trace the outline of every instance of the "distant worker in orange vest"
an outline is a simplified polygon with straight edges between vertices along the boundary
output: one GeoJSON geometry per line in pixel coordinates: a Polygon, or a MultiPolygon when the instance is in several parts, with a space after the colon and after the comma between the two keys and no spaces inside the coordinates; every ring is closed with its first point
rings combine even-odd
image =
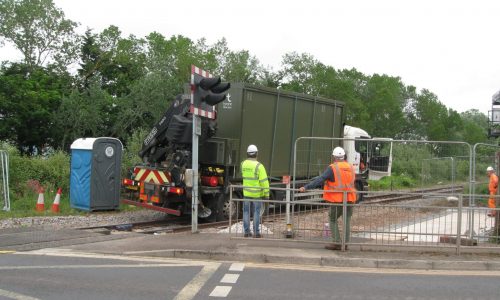
{"type": "MultiPolygon", "coordinates": [[[[344,148],[337,147],[332,151],[333,163],[327,167],[323,174],[316,178],[308,184],[299,189],[300,192],[319,187],[323,185],[323,199],[328,202],[336,204],[342,204],[345,193],[349,204],[354,204],[356,201],[356,191],[354,187],[355,177],[354,167],[344,160],[345,156],[344,148]]],[[[343,215],[343,207],[338,205],[330,207],[329,221],[333,244],[326,245],[325,248],[331,250],[341,250],[341,240],[337,219],[343,215]]],[[[350,222],[353,211],[353,206],[347,205],[347,211],[345,229],[346,242],[350,241],[350,222]]]]}
{"type": "Polygon", "coordinates": [[[496,212],[496,210],[495,212],[496,204],[496,200],[495,196],[497,195],[498,183],[498,177],[495,173],[495,171],[493,167],[489,166],[487,169],[487,173],[489,178],[489,184],[488,189],[489,187],[489,193],[490,197],[488,201],[488,207],[491,209],[487,216],[494,217],[496,212]]]}

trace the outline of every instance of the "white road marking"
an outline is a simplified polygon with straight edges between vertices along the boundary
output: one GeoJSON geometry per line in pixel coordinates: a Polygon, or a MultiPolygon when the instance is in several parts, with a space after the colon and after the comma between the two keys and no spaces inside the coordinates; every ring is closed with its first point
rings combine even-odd
{"type": "Polygon", "coordinates": [[[239,277],[239,274],[225,274],[223,278],[222,278],[220,282],[223,283],[228,283],[232,284],[236,283],[239,277]]]}
{"type": "Polygon", "coordinates": [[[216,286],[209,296],[212,297],[227,297],[232,288],[231,286],[216,286]]]}
{"type": "Polygon", "coordinates": [[[189,300],[194,298],[198,292],[213,274],[218,268],[221,264],[210,264],[212,265],[205,266],[178,294],[173,300],[189,300]]]}
{"type": "Polygon", "coordinates": [[[244,270],[245,264],[241,263],[234,263],[230,266],[229,271],[240,271],[240,272],[244,270]]]}
{"type": "Polygon", "coordinates": [[[65,265],[55,266],[51,265],[33,266],[6,266],[0,267],[0,270],[22,270],[43,269],[80,269],[103,268],[155,268],[168,267],[191,266],[189,265],[165,264],[128,264],[124,265],[116,264],[104,264],[100,265],[65,265]]]}
{"type": "Polygon", "coordinates": [[[35,298],[17,293],[12,292],[0,289],[0,296],[12,299],[21,300],[40,300],[37,298],[35,298]]]}
{"type": "MultiPolygon", "coordinates": [[[[218,268],[222,264],[214,262],[200,261],[187,259],[171,258],[158,258],[134,256],[126,256],[103,254],[80,252],[74,252],[70,249],[52,248],[28,252],[16,253],[22,255],[42,255],[64,257],[79,257],[101,259],[112,259],[128,261],[134,261],[155,263],[155,262],[160,264],[120,265],[123,267],[131,267],[138,266],[142,267],[157,266],[171,267],[188,266],[203,266],[202,270],[178,293],[174,300],[190,300],[194,298],[199,291],[218,268]]],[[[109,265],[110,268],[117,265],[109,265]]],[[[68,266],[64,266],[66,269],[68,266]]]]}

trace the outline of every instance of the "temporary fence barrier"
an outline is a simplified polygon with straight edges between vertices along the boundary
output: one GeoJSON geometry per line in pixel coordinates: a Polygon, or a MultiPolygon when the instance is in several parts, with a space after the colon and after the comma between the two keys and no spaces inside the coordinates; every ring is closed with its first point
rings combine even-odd
{"type": "MultiPolygon", "coordinates": [[[[471,182],[470,195],[471,193],[470,202],[470,206],[477,207],[483,207],[487,206],[488,197],[480,196],[476,198],[476,193],[487,194],[489,193],[488,186],[489,179],[486,172],[488,166],[494,167],[497,175],[500,167],[500,146],[496,145],[482,143],[478,143],[473,146],[472,171],[470,182],[471,182]]],[[[475,223],[475,215],[470,212],[469,219],[470,224],[475,223]]],[[[473,231],[469,231],[470,237],[472,238],[473,231]]],[[[497,208],[499,204],[499,202],[497,198],[497,208]]]]}
{"type": "Polygon", "coordinates": [[[3,209],[5,211],[10,211],[10,201],[9,180],[9,159],[8,152],[4,150],[0,150],[1,178],[1,183],[0,187],[1,189],[1,193],[3,197],[4,204],[3,209]]]}
{"type": "MultiPolygon", "coordinates": [[[[293,161],[292,188],[286,190],[288,201],[274,200],[256,200],[270,207],[262,220],[264,238],[330,243],[328,215],[332,207],[342,207],[343,213],[351,206],[353,210],[350,239],[344,238],[342,246],[349,244],[428,247],[446,249],[455,249],[459,254],[462,247],[487,248],[498,249],[500,219],[498,207],[493,217],[488,217],[488,208],[484,205],[487,193],[476,195],[478,184],[475,179],[476,170],[491,165],[500,170],[498,146],[483,144],[471,145],[464,142],[398,140],[386,139],[351,139],[306,137],[296,139],[293,161]],[[343,146],[351,163],[354,157],[354,165],[359,177],[370,179],[371,191],[365,191],[358,185],[358,193],[367,199],[380,198],[389,192],[394,196],[413,199],[402,202],[365,201],[354,204],[339,205],[324,202],[321,195],[322,191],[309,191],[305,193],[298,193],[296,188],[305,184],[313,177],[321,174],[330,163],[332,149],[336,146],[343,146]],[[393,184],[394,176],[383,178],[384,174],[389,176],[392,172],[398,174],[399,184],[393,184]],[[436,188],[448,187],[445,191],[437,192],[436,188]],[[482,148],[492,148],[490,155],[482,148]],[[378,186],[386,191],[374,191],[378,186]],[[396,190],[397,185],[405,189],[396,190]]],[[[249,200],[242,198],[240,192],[230,196],[235,208],[241,209],[241,203],[249,200]]],[[[286,194],[282,189],[271,187],[275,194],[286,194]]],[[[231,231],[237,235],[243,231],[237,226],[231,231]]],[[[345,213],[339,220],[345,221],[345,213]]],[[[238,224],[237,219],[232,221],[233,225],[238,224]]],[[[240,187],[232,186],[231,191],[240,187]]]]}
{"type": "MultiPolygon", "coordinates": [[[[394,203],[374,202],[373,198],[380,198],[389,196],[382,192],[364,192],[367,200],[358,204],[341,203],[337,204],[325,202],[321,198],[322,191],[314,191],[303,193],[296,193],[297,197],[291,201],[290,217],[287,216],[286,201],[246,199],[240,196],[242,186],[232,186],[230,196],[231,206],[237,210],[236,218],[231,218],[228,232],[234,237],[243,239],[244,235],[241,208],[245,201],[259,202],[268,206],[261,217],[260,232],[263,239],[296,241],[312,243],[332,243],[332,231],[329,220],[330,210],[342,210],[342,216],[338,220],[341,235],[340,246],[358,245],[365,247],[417,247],[421,249],[454,250],[458,255],[464,249],[470,250],[481,249],[500,250],[499,219],[500,212],[497,208],[495,217],[488,217],[488,208],[464,206],[464,199],[470,196],[457,193],[425,193],[409,191],[392,192],[391,197],[415,199],[394,203]],[[350,225],[350,232],[346,231],[345,225],[348,208],[353,210],[350,225]],[[473,223],[469,225],[471,216],[475,217],[473,223]]],[[[272,193],[287,190],[282,188],[270,188],[272,193]]],[[[476,197],[485,197],[485,195],[476,195],[476,197]]]]}

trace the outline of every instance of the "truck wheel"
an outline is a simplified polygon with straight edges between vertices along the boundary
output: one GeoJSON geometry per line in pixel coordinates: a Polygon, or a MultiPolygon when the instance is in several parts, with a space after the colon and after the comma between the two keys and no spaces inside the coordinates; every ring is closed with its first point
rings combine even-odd
{"type": "MultiPolygon", "coordinates": [[[[229,220],[230,214],[232,213],[231,217],[234,221],[239,216],[241,216],[242,209],[242,205],[237,205],[236,202],[230,202],[230,198],[228,194],[223,194],[219,195],[219,200],[221,204],[221,221],[228,220],[229,220]]],[[[237,196],[235,197],[239,197],[241,196],[237,196]]]]}
{"type": "Polygon", "coordinates": [[[229,195],[221,194],[210,196],[210,199],[206,199],[208,200],[207,206],[211,209],[212,213],[208,219],[211,223],[212,222],[224,221],[229,220],[230,208],[232,205],[232,211],[233,215],[232,218],[235,219],[237,215],[236,208],[236,204],[234,203],[231,204],[229,200],[229,195]]]}
{"type": "Polygon", "coordinates": [[[222,209],[222,205],[219,200],[219,195],[213,195],[208,197],[207,201],[204,202],[207,206],[213,212],[205,219],[210,222],[215,222],[220,221],[222,209]]]}

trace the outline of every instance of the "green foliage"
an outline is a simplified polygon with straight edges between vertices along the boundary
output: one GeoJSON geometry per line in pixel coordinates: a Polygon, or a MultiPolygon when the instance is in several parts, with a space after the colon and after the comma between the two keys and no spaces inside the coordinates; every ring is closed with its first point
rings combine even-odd
{"type": "Polygon", "coordinates": [[[0,149],[7,150],[9,157],[9,184],[11,204],[11,212],[0,212],[0,218],[7,217],[21,217],[37,215],[51,215],[50,207],[55,196],[58,188],[62,188],[62,192],[60,208],[62,213],[78,213],[70,208],[69,201],[69,156],[65,153],[61,151],[57,151],[51,155],[46,157],[21,155],[18,149],[9,143],[1,142],[0,149]],[[44,195],[45,199],[46,212],[39,213],[35,211],[36,203],[40,186],[43,187],[45,191],[44,195]]]}
{"type": "Polygon", "coordinates": [[[52,155],[46,157],[38,156],[23,156],[16,150],[9,148],[9,158],[10,164],[9,169],[10,189],[13,197],[12,201],[29,196],[29,191],[36,192],[36,182],[42,187],[47,190],[57,190],[59,187],[63,189],[63,193],[69,194],[69,184],[70,172],[69,155],[61,151],[57,151],[52,155]]]}
{"type": "Polygon", "coordinates": [[[117,97],[126,95],[130,93],[130,84],[141,77],[145,74],[145,63],[146,55],[143,51],[143,47],[146,42],[142,39],[138,39],[132,35],[127,38],[122,38],[120,30],[115,26],[110,26],[98,35],[92,33],[89,29],[85,34],[81,47],[81,59],[80,68],[78,72],[84,88],[89,88],[92,83],[98,82],[104,90],[111,95],[117,97]]]}
{"type": "Polygon", "coordinates": [[[405,123],[404,115],[402,110],[406,106],[406,102],[403,96],[404,86],[399,78],[390,77],[386,75],[379,75],[375,74],[369,78],[366,84],[366,93],[363,95],[365,104],[369,113],[366,125],[364,129],[376,136],[389,137],[394,137],[401,131],[405,123]]]}
{"type": "Polygon", "coordinates": [[[94,84],[84,92],[80,92],[75,90],[69,95],[62,98],[61,104],[56,114],[55,127],[58,128],[56,140],[60,142],[59,146],[60,148],[69,150],[69,145],[78,138],[85,137],[108,136],[112,136],[111,131],[115,113],[114,99],[98,85],[94,84]]]}
{"type": "MultiPolygon", "coordinates": [[[[21,155],[18,149],[12,145],[6,142],[0,142],[0,149],[7,150],[9,157],[9,182],[11,205],[11,211],[8,212],[0,211],[0,219],[5,218],[36,216],[51,216],[56,214],[51,212],[51,206],[57,192],[58,188],[62,189],[60,205],[60,214],[65,215],[81,215],[87,213],[70,208],[70,201],[69,197],[70,189],[70,159],[69,155],[62,151],[56,151],[50,155],[44,156],[39,155],[35,156],[31,156],[21,155]],[[40,187],[44,188],[45,212],[37,212],[35,209],[40,187]]],[[[138,136],[145,134],[139,130],[130,140],[136,141],[130,144],[133,150],[124,152],[123,172],[134,164],[139,162],[136,154],[140,145],[138,136]]],[[[121,205],[120,209],[129,210],[128,206],[121,205]]]]}
{"type": "Polygon", "coordinates": [[[488,143],[487,132],[488,124],[488,120],[487,116],[480,112],[476,109],[472,109],[467,111],[460,114],[461,119],[463,123],[463,131],[461,134],[461,140],[465,141],[472,145],[478,143],[488,143]]]}
{"type": "Polygon", "coordinates": [[[11,43],[21,52],[24,57],[24,62],[31,70],[36,67],[40,67],[50,59],[61,67],[66,67],[74,58],[74,52],[77,39],[73,30],[78,24],[64,17],[64,12],[55,6],[52,0],[2,0],[0,3],[0,38],[11,43]]]}
{"type": "Polygon", "coordinates": [[[393,160],[392,170],[393,174],[396,174],[420,180],[420,175],[422,168],[421,164],[423,160],[432,158],[432,155],[430,151],[424,147],[415,147],[415,144],[394,144],[393,153],[394,153],[393,160]]]}
{"type": "Polygon", "coordinates": [[[142,145],[144,138],[149,132],[149,130],[139,128],[132,133],[130,138],[128,139],[128,143],[125,148],[122,157],[122,177],[128,177],[128,171],[134,166],[141,163],[140,157],[138,156],[138,152],[142,149],[142,145]]]}
{"type": "Polygon", "coordinates": [[[35,146],[41,149],[44,144],[53,145],[54,139],[58,133],[57,128],[52,125],[54,115],[61,103],[61,97],[67,90],[69,80],[66,76],[62,76],[55,73],[48,69],[37,67],[30,71],[27,65],[23,64],[13,64],[9,66],[3,66],[0,72],[0,115],[4,118],[0,124],[0,140],[6,140],[15,141],[19,149],[24,152],[31,152],[35,146]]]}
{"type": "Polygon", "coordinates": [[[407,188],[411,188],[417,186],[416,180],[405,175],[394,175],[392,176],[386,176],[378,180],[369,180],[369,184],[370,190],[374,191],[391,190],[395,190],[407,188]]]}

